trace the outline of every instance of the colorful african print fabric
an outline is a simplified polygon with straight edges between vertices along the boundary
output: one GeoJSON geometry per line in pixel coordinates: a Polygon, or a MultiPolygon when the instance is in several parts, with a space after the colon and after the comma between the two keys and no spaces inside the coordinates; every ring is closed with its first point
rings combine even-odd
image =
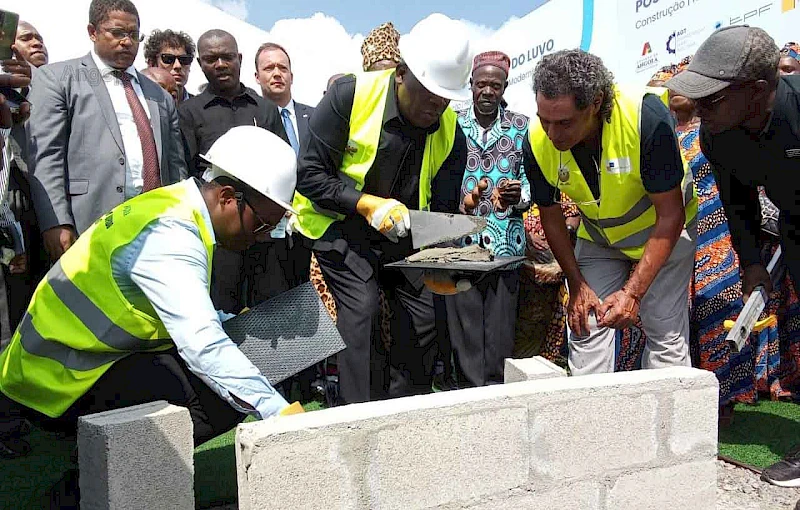
{"type": "Polygon", "coordinates": [[[487,227],[482,233],[466,237],[462,242],[466,245],[479,244],[485,248],[491,250],[495,256],[525,256],[526,239],[522,215],[523,211],[513,206],[503,210],[494,207],[491,197],[497,188],[502,187],[508,180],[518,180],[522,182],[522,198],[526,205],[530,203],[530,186],[523,166],[522,146],[528,131],[528,117],[501,108],[497,119],[489,130],[484,130],[475,117],[473,106],[458,113],[458,122],[466,136],[468,148],[467,165],[462,186],[462,198],[471,193],[481,180],[486,178],[489,184],[473,214],[487,218],[487,227]]]}
{"type": "MultiPolygon", "coordinates": [[[[684,130],[678,130],[678,137],[682,152],[693,173],[699,201],[697,248],[695,258],[695,271],[690,290],[691,323],[690,348],[694,366],[715,372],[720,384],[720,400],[722,404],[734,399],[748,400],[754,389],[752,362],[748,353],[732,354],[725,340],[726,333],[723,324],[726,319],[734,319],[742,309],[741,288],[738,259],[732,246],[726,217],[709,163],[699,149],[699,123],[694,123],[684,130]]],[[[637,321],[636,326],[618,332],[617,359],[617,370],[631,370],[639,367],[641,354],[646,341],[641,322],[637,321]]]]}

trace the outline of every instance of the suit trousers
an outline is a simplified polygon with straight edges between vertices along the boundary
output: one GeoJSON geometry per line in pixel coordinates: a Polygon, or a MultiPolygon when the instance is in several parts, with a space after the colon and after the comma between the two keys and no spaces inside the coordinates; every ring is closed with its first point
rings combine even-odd
{"type": "Polygon", "coordinates": [[[445,323],[437,324],[437,316],[443,318],[444,304],[420,284],[415,286],[401,272],[381,269],[376,258],[366,253],[354,251],[349,245],[344,251],[314,251],[326,283],[337,305],[337,327],[347,347],[339,354],[338,363],[341,400],[345,403],[363,402],[367,400],[427,393],[431,391],[432,376],[438,352],[438,331],[444,331],[445,323]],[[391,327],[392,344],[387,353],[380,340],[379,328],[380,324],[379,287],[384,290],[392,312],[391,327]],[[371,267],[372,271],[362,269],[371,267]]]}
{"type": "Polygon", "coordinates": [[[520,277],[518,270],[490,274],[467,291],[445,297],[448,327],[459,387],[468,386],[482,386],[492,383],[503,383],[505,358],[512,358],[515,336],[520,277]]]}
{"type": "Polygon", "coordinates": [[[161,400],[165,400],[172,404],[188,408],[193,423],[194,443],[197,446],[233,428],[247,416],[238,412],[188,369],[175,349],[158,353],[134,353],[115,363],[95,384],[89,391],[80,398],[59,418],[51,418],[19,404],[0,393],[0,437],[19,428],[17,421],[21,418],[27,418],[39,428],[72,436],[76,433],[77,421],[80,416],[161,400]]]}
{"type": "MultiPolygon", "coordinates": [[[[641,366],[646,369],[676,366],[691,366],[689,351],[689,284],[693,275],[696,243],[696,227],[683,231],[669,258],[660,271],[642,299],[639,313],[647,338],[641,366]]],[[[575,252],[581,273],[601,301],[620,289],[628,279],[634,262],[618,250],[602,246],[583,239],[578,239],[575,252]]],[[[589,314],[590,334],[585,337],[578,336],[573,330],[569,334],[569,351],[568,362],[572,375],[581,375],[613,372],[615,365],[615,351],[616,329],[598,327],[594,313],[589,314]]]]}

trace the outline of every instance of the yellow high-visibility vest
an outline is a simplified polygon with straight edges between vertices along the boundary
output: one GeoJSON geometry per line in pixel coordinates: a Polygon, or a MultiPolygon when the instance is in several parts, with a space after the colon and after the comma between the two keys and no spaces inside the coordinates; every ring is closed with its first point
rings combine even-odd
{"type": "Polygon", "coordinates": [[[113,364],[131,353],[166,350],[174,346],[162,321],[156,316],[138,309],[124,297],[113,278],[111,260],[114,252],[133,241],[144,228],[156,219],[170,217],[193,222],[198,228],[208,255],[209,282],[214,245],[212,234],[207,227],[200,209],[194,206],[188,193],[197,184],[191,179],[140,195],[118,206],[95,222],[58,261],[39,284],[28,308],[8,347],[0,356],[0,391],[13,400],[50,417],[60,417],[75,401],[86,393],[113,364]]]}
{"type": "MultiPolygon", "coordinates": [[[[549,139],[539,120],[534,119],[529,136],[533,153],[548,183],[562,191],[578,205],[582,220],[578,232],[578,237],[606,246],[619,249],[627,256],[637,260],[641,258],[656,221],[656,212],[641,179],[640,168],[641,137],[640,124],[642,98],[646,93],[655,93],[666,105],[669,99],[665,89],[648,88],[644,92],[628,93],[616,89],[610,123],[603,124],[601,159],[598,163],[600,195],[598,203],[570,151],[559,152],[549,139]]],[[[689,226],[696,218],[698,207],[692,175],[682,155],[683,177],[682,184],[685,212],[685,225],[689,226]]]]}
{"type": "MultiPolygon", "coordinates": [[[[364,186],[366,175],[374,163],[378,150],[387,96],[394,83],[394,70],[358,74],[356,78],[354,101],[351,111],[348,143],[339,172],[340,178],[360,191],[364,186]]],[[[420,173],[419,188],[419,209],[425,210],[429,209],[431,198],[431,183],[453,148],[457,123],[457,114],[448,107],[441,117],[438,130],[427,136],[420,173]]],[[[295,193],[293,205],[298,214],[292,218],[293,226],[309,239],[319,239],[334,221],[343,220],[344,216],[321,208],[300,193],[295,193]]]]}

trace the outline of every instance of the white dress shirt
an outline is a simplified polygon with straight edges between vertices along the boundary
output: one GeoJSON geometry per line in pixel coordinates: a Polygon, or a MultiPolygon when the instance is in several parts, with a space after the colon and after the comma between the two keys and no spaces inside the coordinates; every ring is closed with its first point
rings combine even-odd
{"type": "MultiPolygon", "coordinates": [[[[251,414],[263,419],[276,414],[288,405],[286,401],[240,350],[223,330],[221,322],[233,316],[215,310],[208,292],[208,268],[210,261],[196,223],[175,218],[162,218],[151,223],[131,242],[112,255],[112,274],[121,292],[136,308],[161,319],[188,368],[216,393],[238,411],[251,414]],[[251,406],[256,412],[244,408],[234,399],[234,395],[251,406]]],[[[201,212],[206,226],[215,242],[212,223],[204,200],[194,179],[188,179],[179,184],[186,187],[191,201],[201,212]]]]}
{"type": "Polygon", "coordinates": [[[299,143],[300,143],[299,136],[297,121],[295,110],[295,103],[293,99],[290,99],[289,103],[284,107],[277,106],[278,111],[281,116],[281,120],[283,120],[282,111],[285,107],[289,112],[289,116],[293,126],[295,134],[299,143]]]}
{"type": "MultiPolygon", "coordinates": [[[[122,137],[124,148],[126,164],[125,192],[123,197],[127,200],[140,194],[143,186],[143,156],[141,143],[131,109],[126,97],[123,82],[112,74],[115,70],[104,63],[92,49],[91,54],[105,84],[113,105],[122,137]]],[[[149,119],[150,112],[139,82],[139,77],[134,67],[132,66],[124,71],[131,77],[131,84],[149,119]]]]}

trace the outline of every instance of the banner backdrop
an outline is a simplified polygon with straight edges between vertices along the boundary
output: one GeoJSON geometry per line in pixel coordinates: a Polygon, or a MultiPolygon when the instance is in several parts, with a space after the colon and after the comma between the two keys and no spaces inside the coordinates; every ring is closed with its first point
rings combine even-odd
{"type": "Polygon", "coordinates": [[[580,48],[600,56],[615,76],[617,82],[643,86],[658,68],[674,63],[693,53],[714,30],[726,26],[742,24],[762,27],[771,34],[780,48],[788,41],[800,41],[800,0],[552,0],[545,5],[499,30],[491,39],[492,46],[509,54],[512,64],[506,97],[511,109],[530,115],[535,114],[535,101],[531,90],[533,69],[542,55],[563,49],[580,48]]]}

